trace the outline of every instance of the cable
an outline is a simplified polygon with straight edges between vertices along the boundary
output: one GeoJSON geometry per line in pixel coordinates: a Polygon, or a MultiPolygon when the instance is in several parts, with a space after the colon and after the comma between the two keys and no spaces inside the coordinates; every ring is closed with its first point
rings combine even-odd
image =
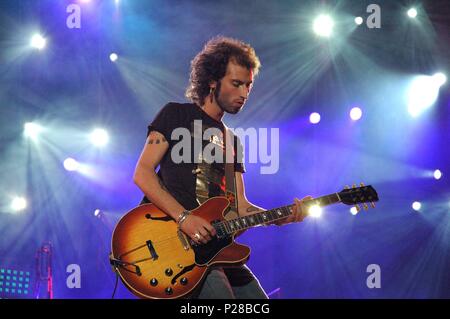
{"type": "Polygon", "coordinates": [[[112,299],[114,299],[115,293],[118,285],[118,281],[119,275],[117,269],[116,270],[116,280],[113,292],[111,298],[112,299]]]}

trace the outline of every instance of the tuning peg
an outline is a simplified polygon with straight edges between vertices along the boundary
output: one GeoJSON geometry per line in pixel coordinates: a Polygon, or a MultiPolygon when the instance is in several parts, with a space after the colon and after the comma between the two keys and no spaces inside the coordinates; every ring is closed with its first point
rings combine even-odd
{"type": "Polygon", "coordinates": [[[353,190],[354,189],[357,187],[355,183],[352,185],[353,190]]]}
{"type": "Polygon", "coordinates": [[[375,203],[374,202],[370,202],[372,208],[375,208],[375,203]]]}
{"type": "Polygon", "coordinates": [[[351,188],[347,185],[343,188],[347,190],[351,188]]]}
{"type": "Polygon", "coordinates": [[[357,213],[360,212],[361,209],[359,205],[357,203],[354,207],[356,208],[357,213]]]}
{"type": "Polygon", "coordinates": [[[364,187],[365,186],[363,182],[361,182],[360,185],[362,187],[364,187]]]}
{"type": "Polygon", "coordinates": [[[363,203],[363,207],[366,212],[368,209],[368,205],[365,203],[363,203]]]}

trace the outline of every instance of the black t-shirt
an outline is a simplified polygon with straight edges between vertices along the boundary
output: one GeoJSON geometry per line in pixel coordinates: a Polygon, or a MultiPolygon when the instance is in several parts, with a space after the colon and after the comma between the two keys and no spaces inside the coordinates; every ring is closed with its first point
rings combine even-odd
{"type": "MultiPolygon", "coordinates": [[[[160,111],[148,127],[147,137],[151,131],[159,131],[169,143],[169,149],[161,160],[158,175],[170,193],[184,208],[191,210],[197,207],[209,198],[216,196],[223,196],[225,192],[225,171],[223,146],[224,124],[213,119],[198,106],[191,103],[182,104],[176,103],[168,103],[160,111]]],[[[234,144],[234,171],[245,172],[243,161],[243,149],[238,137],[233,134],[234,144]]],[[[149,203],[148,199],[144,197],[142,203],[149,203]]]]}

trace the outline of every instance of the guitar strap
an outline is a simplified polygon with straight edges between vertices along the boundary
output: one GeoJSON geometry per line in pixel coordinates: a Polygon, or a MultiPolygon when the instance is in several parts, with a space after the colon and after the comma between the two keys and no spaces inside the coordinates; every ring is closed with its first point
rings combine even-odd
{"type": "Polygon", "coordinates": [[[225,195],[230,202],[230,209],[225,216],[226,219],[233,219],[239,217],[238,208],[238,200],[236,194],[236,188],[235,169],[234,160],[235,156],[234,143],[234,136],[228,128],[224,124],[225,139],[225,160],[224,164],[225,168],[225,195]]]}

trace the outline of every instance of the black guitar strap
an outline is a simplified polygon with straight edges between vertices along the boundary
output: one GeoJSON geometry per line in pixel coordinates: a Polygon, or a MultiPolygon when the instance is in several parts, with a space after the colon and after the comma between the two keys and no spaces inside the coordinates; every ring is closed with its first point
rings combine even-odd
{"type": "Polygon", "coordinates": [[[225,182],[226,190],[225,194],[230,202],[230,211],[226,214],[225,219],[231,219],[239,217],[238,208],[238,200],[236,194],[236,188],[235,169],[234,160],[235,156],[234,143],[234,136],[228,128],[224,124],[225,139],[224,137],[225,145],[225,160],[224,164],[225,168],[225,182]]]}

